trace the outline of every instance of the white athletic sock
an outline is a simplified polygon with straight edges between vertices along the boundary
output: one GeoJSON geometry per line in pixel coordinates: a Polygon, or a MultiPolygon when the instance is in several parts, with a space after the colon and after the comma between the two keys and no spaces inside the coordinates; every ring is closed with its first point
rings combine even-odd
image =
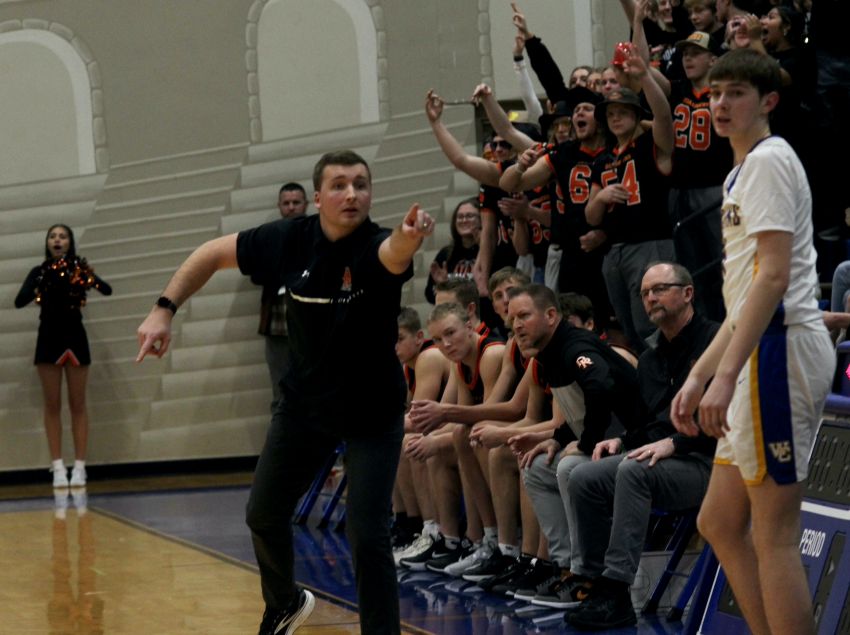
{"type": "Polygon", "coordinates": [[[497,527],[484,527],[484,541],[491,544],[496,545],[498,542],[498,538],[497,527]]]}
{"type": "Polygon", "coordinates": [[[439,536],[439,529],[436,521],[432,519],[430,520],[425,520],[423,523],[423,527],[422,531],[423,535],[427,535],[435,539],[439,536]]]}
{"type": "Polygon", "coordinates": [[[61,471],[66,469],[66,468],[62,459],[58,459],[53,461],[52,462],[52,468],[50,468],[54,471],[61,471]]]}
{"type": "Polygon", "coordinates": [[[443,534],[444,540],[447,548],[452,549],[456,548],[460,542],[460,537],[453,537],[443,534]]]}
{"type": "Polygon", "coordinates": [[[74,465],[74,469],[84,469],[85,467],[85,460],[75,460],[74,465]]]}
{"type": "Polygon", "coordinates": [[[502,543],[499,543],[499,549],[503,555],[518,558],[520,554],[518,546],[514,545],[510,545],[502,543]]]}

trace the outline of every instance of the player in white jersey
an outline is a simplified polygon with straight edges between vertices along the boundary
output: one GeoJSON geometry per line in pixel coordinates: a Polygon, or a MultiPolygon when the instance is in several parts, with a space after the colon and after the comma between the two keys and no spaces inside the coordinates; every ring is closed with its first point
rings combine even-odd
{"type": "Polygon", "coordinates": [[[814,634],[810,594],[799,553],[801,481],[806,477],[810,452],[834,369],[834,354],[816,302],[815,252],[812,245],[811,196],[802,166],[787,142],[770,134],[768,115],[778,102],[779,66],[771,59],[746,48],[723,56],[709,74],[713,123],[718,134],[729,138],[736,162],[725,183],[722,219],[725,254],[724,298],[728,316],[711,345],[699,359],[671,406],[671,415],[678,430],[695,435],[698,427],[719,439],[710,482],[697,524],[716,552],[753,634],[814,634]]]}

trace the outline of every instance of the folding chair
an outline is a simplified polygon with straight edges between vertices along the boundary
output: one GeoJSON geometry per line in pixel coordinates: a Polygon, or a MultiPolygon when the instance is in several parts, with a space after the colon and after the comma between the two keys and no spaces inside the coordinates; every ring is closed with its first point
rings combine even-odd
{"type": "MultiPolygon", "coordinates": [[[[297,511],[293,520],[294,524],[304,524],[306,521],[325,485],[339,457],[343,455],[345,450],[345,444],[341,443],[329,457],[322,469],[317,475],[309,489],[302,499],[297,511]]],[[[334,508],[338,502],[339,498],[333,503],[334,508]]],[[[329,512],[333,513],[333,507],[329,512]]],[[[325,509],[325,515],[329,510],[325,509]]]]}

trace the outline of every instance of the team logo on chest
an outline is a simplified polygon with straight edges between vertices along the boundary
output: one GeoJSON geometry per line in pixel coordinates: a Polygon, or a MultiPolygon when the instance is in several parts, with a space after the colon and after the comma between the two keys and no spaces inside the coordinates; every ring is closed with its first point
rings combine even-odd
{"type": "Polygon", "coordinates": [[[352,292],[352,277],[350,269],[348,266],[346,266],[343,273],[342,280],[341,291],[346,292],[352,292]]]}

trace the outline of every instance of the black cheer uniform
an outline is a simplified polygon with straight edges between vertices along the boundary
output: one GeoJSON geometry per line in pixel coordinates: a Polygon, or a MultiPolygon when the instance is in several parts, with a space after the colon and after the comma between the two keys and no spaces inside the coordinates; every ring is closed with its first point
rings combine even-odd
{"type": "Polygon", "coordinates": [[[81,366],[90,365],[91,359],[87,336],[83,326],[81,308],[86,303],[86,289],[95,288],[104,295],[111,295],[112,289],[110,285],[95,275],[82,258],[75,257],[70,259],[47,260],[30,271],[15,299],[15,308],[21,308],[35,300],[41,305],[40,320],[34,363],[81,366]]]}

